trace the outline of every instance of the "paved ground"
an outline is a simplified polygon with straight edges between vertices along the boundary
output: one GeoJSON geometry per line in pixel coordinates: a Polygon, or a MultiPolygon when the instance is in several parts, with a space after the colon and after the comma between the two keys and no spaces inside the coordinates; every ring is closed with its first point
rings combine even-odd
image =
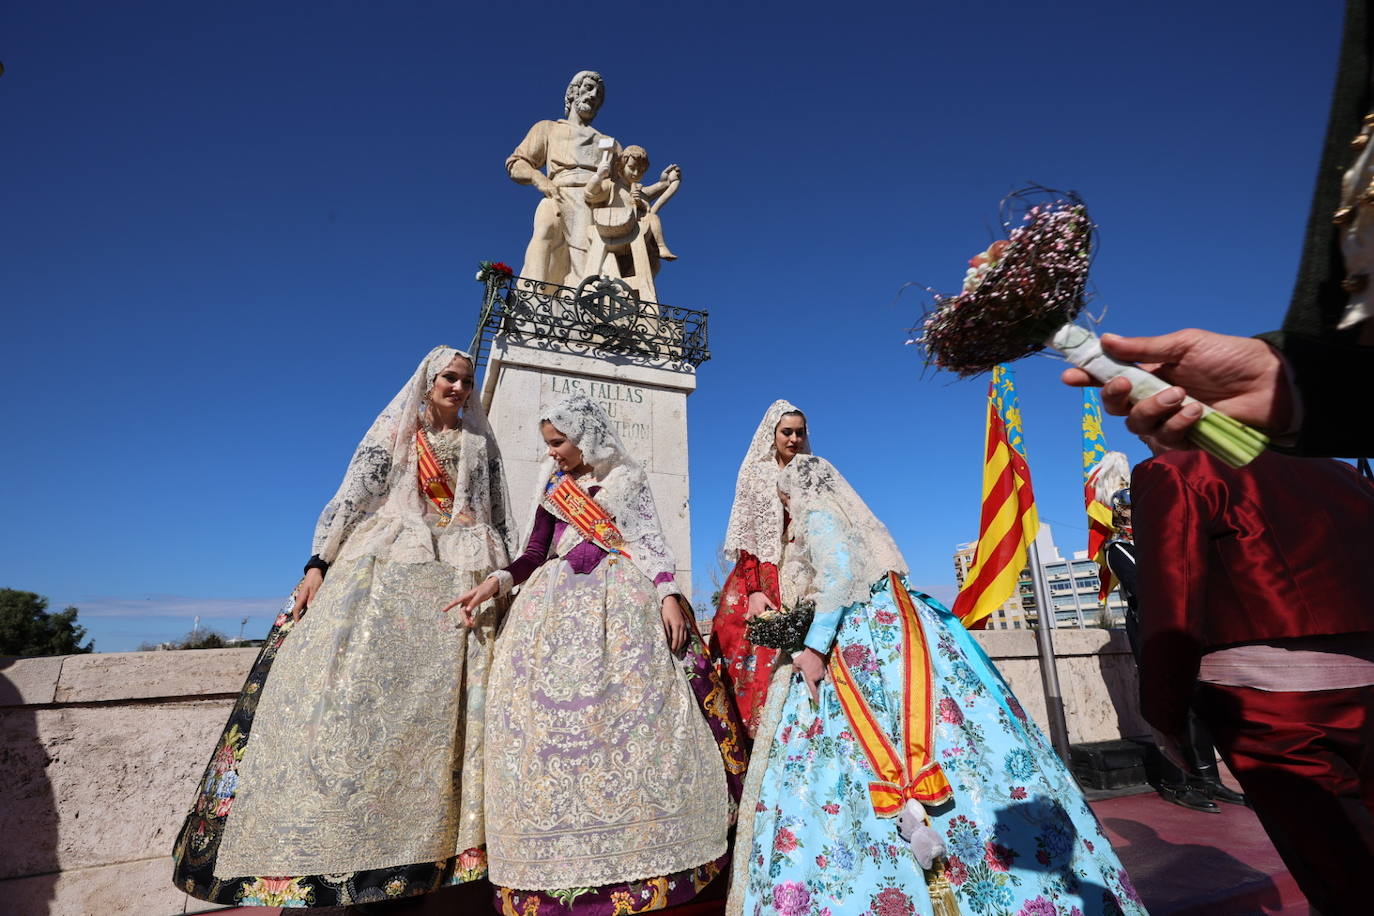
{"type": "Polygon", "coordinates": [[[1283,865],[1252,811],[1241,806],[1221,805],[1221,814],[1200,813],[1165,802],[1152,792],[1091,802],[1152,916],[1249,916],[1254,913],[1305,916],[1308,911],[1306,900],[1283,865]]]}
{"type": "MultiPolygon", "coordinates": [[[[1162,801],[1152,792],[1096,800],[1091,802],[1152,916],[1306,916],[1308,906],[1249,808],[1223,804],[1221,814],[1198,813],[1162,801]]],[[[492,912],[487,893],[479,887],[452,888],[419,901],[416,906],[397,911],[395,916],[483,916],[492,912]]],[[[676,916],[720,916],[724,903],[711,900],[664,912],[676,916]]],[[[278,916],[277,908],[242,908],[216,911],[241,916],[278,916]]]]}

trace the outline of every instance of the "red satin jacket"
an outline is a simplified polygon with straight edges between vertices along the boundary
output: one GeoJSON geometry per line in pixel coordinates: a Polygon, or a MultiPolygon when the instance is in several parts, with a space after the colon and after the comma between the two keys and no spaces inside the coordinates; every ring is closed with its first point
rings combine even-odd
{"type": "Polygon", "coordinates": [[[1148,722],[1168,734],[1181,733],[1202,655],[1211,649],[1244,642],[1374,631],[1374,487],[1347,464],[1328,459],[1295,458],[1268,451],[1243,469],[1233,469],[1202,451],[1171,451],[1141,464],[1133,471],[1131,496],[1138,565],[1142,648],[1140,666],[1142,710],[1148,722]]]}

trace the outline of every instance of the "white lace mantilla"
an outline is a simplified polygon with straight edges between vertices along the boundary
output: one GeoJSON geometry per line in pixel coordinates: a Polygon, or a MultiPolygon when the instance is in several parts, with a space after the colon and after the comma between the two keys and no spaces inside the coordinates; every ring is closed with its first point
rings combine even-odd
{"type": "MultiPolygon", "coordinates": [[[[676,561],[666,542],[646,472],[630,453],[614,430],[611,421],[600,406],[583,395],[575,395],[554,405],[546,419],[577,445],[601,486],[594,499],[614,520],[626,544],[625,550],[633,564],[651,581],[663,573],[676,574],[676,561]]],[[[531,502],[535,512],[540,505],[561,516],[544,498],[545,488],[555,470],[553,459],[545,459],[537,476],[537,490],[531,502]]],[[[594,482],[580,482],[579,486],[586,491],[594,482]]],[[[525,531],[533,530],[532,515],[525,531]]]]}
{"type": "Polygon", "coordinates": [[[468,355],[452,348],[434,348],[372,425],[355,452],[339,490],[322,511],[313,542],[313,553],[332,564],[372,555],[390,561],[414,563],[440,560],[464,572],[485,572],[508,565],[516,535],[500,452],[480,404],[475,396],[463,412],[459,429],[433,437],[444,455],[455,498],[452,523],[438,530],[426,522],[429,503],[418,489],[415,437],[434,378],[457,356],[468,355]]]}
{"type": "MultiPolygon", "coordinates": [[[[737,562],[740,551],[746,551],[764,562],[776,564],[782,552],[783,508],[777,496],[778,466],[774,435],[784,414],[801,412],[787,400],[777,400],[770,406],[756,430],[740,467],[723,549],[728,562],[737,562]]],[[[809,427],[807,441],[801,453],[810,454],[809,427]]]]}
{"type": "Polygon", "coordinates": [[[909,568],[888,531],[838,471],[825,459],[811,455],[799,455],[779,474],[778,491],[789,495],[793,542],[788,547],[779,573],[784,602],[806,598],[815,602],[818,614],[839,609],[868,598],[871,584],[890,571],[904,576],[909,568]]]}

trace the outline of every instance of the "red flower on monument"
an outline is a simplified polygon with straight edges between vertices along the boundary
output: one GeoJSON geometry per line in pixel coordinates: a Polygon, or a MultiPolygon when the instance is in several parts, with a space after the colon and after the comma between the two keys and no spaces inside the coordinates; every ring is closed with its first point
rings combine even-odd
{"type": "Polygon", "coordinates": [[[513,269],[503,262],[481,261],[475,279],[479,282],[486,282],[491,279],[503,280],[512,277],[514,273],[513,269]]]}

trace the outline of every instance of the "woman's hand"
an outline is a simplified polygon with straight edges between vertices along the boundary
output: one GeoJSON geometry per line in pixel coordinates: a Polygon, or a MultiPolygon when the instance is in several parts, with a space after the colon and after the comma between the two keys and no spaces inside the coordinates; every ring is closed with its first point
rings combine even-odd
{"type": "Polygon", "coordinates": [[[762,592],[751,592],[748,598],[746,614],[746,620],[751,619],[762,614],[766,611],[771,611],[776,610],[776,604],[770,600],[766,594],[762,592]]]}
{"type": "Polygon", "coordinates": [[[321,570],[317,568],[311,568],[305,574],[303,579],[296,592],[296,598],[291,612],[293,622],[299,621],[303,611],[307,609],[321,586],[324,578],[321,570]]]}
{"type": "Polygon", "coordinates": [[[685,612],[676,595],[669,595],[663,599],[661,606],[661,616],[666,637],[670,648],[675,654],[681,651],[687,640],[688,624],[685,612]]]}
{"type": "Polygon", "coordinates": [[[819,702],[818,684],[826,679],[827,662],[826,657],[810,648],[806,648],[793,657],[793,665],[803,676],[814,704],[819,702]]]}
{"type": "Polygon", "coordinates": [[[456,607],[460,609],[464,625],[470,628],[474,626],[475,620],[474,613],[481,604],[495,596],[499,590],[499,581],[494,578],[487,578],[477,586],[464,593],[448,605],[443,608],[441,612],[446,613],[456,607]]]}

